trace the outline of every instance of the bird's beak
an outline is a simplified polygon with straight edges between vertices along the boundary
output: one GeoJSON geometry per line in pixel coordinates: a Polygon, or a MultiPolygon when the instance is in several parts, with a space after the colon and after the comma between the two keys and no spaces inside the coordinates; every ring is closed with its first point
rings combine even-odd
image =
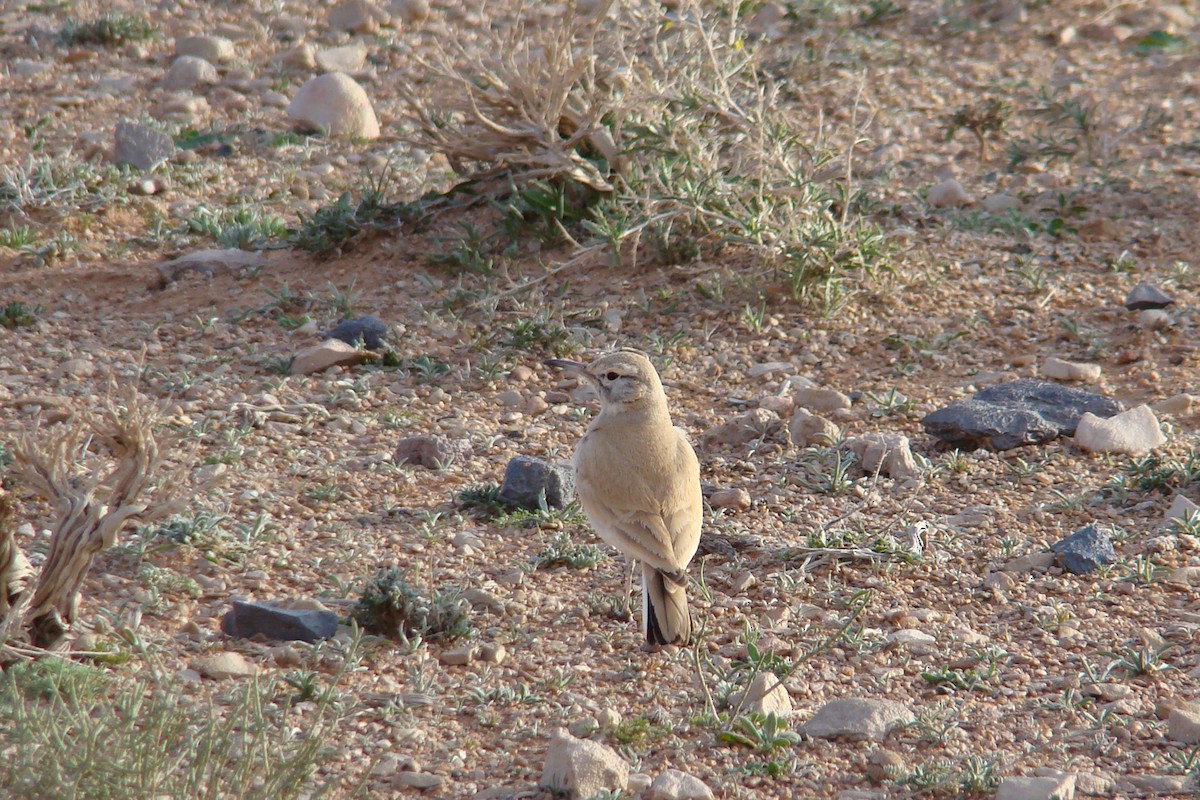
{"type": "Polygon", "coordinates": [[[582,363],[570,360],[562,359],[547,359],[543,363],[547,366],[563,370],[569,374],[577,375],[593,385],[597,385],[598,381],[588,370],[586,365],[582,363]]]}

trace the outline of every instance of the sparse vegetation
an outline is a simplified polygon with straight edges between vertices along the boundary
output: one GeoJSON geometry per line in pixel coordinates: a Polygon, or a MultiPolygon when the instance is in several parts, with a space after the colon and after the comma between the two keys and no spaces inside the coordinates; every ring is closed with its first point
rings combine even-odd
{"type": "Polygon", "coordinates": [[[160,30],[145,18],[128,14],[109,12],[87,20],[69,20],[59,29],[58,38],[63,45],[100,45],[106,47],[114,47],[132,42],[142,41],[156,36],[160,30]]]}
{"type": "Polygon", "coordinates": [[[470,606],[456,590],[440,589],[426,594],[409,584],[401,571],[394,566],[380,570],[367,581],[354,611],[354,617],[366,630],[407,642],[424,640],[451,642],[471,635],[470,606]]]}

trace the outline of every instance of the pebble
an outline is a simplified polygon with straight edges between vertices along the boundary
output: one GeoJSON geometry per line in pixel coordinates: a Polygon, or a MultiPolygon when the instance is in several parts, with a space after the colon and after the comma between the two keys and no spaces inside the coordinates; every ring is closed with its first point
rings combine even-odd
{"type": "Polygon", "coordinates": [[[276,63],[302,71],[313,70],[316,66],[316,49],[311,43],[303,43],[294,47],[276,54],[271,60],[276,63]]]}
{"type": "Polygon", "coordinates": [[[972,199],[960,182],[952,177],[928,188],[926,195],[926,202],[933,208],[949,207],[961,207],[971,203],[972,199]]]}
{"type": "Polygon", "coordinates": [[[1158,414],[1181,416],[1189,414],[1196,402],[1196,397],[1188,393],[1180,393],[1160,401],[1152,405],[1152,409],[1158,414]]]}
{"type": "Polygon", "coordinates": [[[804,409],[815,414],[830,414],[839,410],[850,409],[852,404],[850,398],[845,394],[835,389],[816,387],[798,389],[793,396],[794,405],[798,408],[804,409]]]}
{"type": "Polygon", "coordinates": [[[1172,710],[1168,718],[1168,738],[1188,746],[1200,744],[1200,704],[1193,702],[1178,703],[1172,710]]]}
{"type": "Polygon", "coordinates": [[[325,49],[317,52],[315,56],[317,67],[326,72],[337,72],[352,73],[362,69],[367,57],[367,49],[355,44],[325,49]]]}
{"type": "Polygon", "coordinates": [[[357,34],[373,34],[379,31],[380,26],[390,23],[390,15],[385,11],[367,0],[345,0],[330,11],[327,21],[329,26],[334,29],[346,31],[357,34]]]}
{"type": "Polygon", "coordinates": [[[1139,312],[1137,320],[1140,327],[1147,330],[1165,330],[1173,326],[1173,321],[1171,315],[1166,311],[1159,309],[1148,309],[1139,312]]]}
{"type": "Polygon", "coordinates": [[[780,430],[782,422],[778,414],[761,408],[750,410],[706,431],[701,437],[702,445],[707,448],[716,445],[736,446],[772,436],[780,430]]]}
{"type": "Polygon", "coordinates": [[[1050,357],[1045,360],[1042,369],[1042,374],[1046,377],[1058,380],[1073,381],[1092,383],[1099,381],[1102,370],[1100,365],[1074,362],[1067,361],[1056,357],[1050,357]]]}
{"type": "Polygon", "coordinates": [[[443,777],[429,773],[404,771],[398,773],[390,779],[392,784],[422,790],[436,788],[442,786],[445,781],[443,777]]]}
{"type": "Polygon", "coordinates": [[[1147,281],[1141,281],[1129,293],[1125,301],[1125,305],[1128,310],[1162,309],[1174,303],[1173,298],[1155,284],[1147,281]]]}
{"type": "Polygon", "coordinates": [[[488,663],[498,665],[503,664],[507,657],[507,649],[502,643],[487,643],[480,646],[479,651],[479,660],[488,663]]]}
{"type": "Polygon", "coordinates": [[[460,459],[470,455],[471,449],[470,443],[465,440],[454,440],[434,435],[420,435],[403,438],[398,442],[392,458],[396,464],[411,464],[431,469],[445,469],[460,459]]]}
{"type": "Polygon", "coordinates": [[[1007,777],[1002,779],[995,794],[995,800],[1073,800],[1075,793],[1075,773],[1067,773],[1054,776],[1024,777],[1007,777]]]}
{"type": "Polygon", "coordinates": [[[793,445],[801,449],[813,446],[829,446],[840,439],[841,432],[838,426],[824,417],[813,413],[803,408],[796,408],[790,420],[788,429],[793,445]]]}
{"type": "Polygon", "coordinates": [[[930,655],[938,652],[936,637],[922,631],[910,629],[903,629],[888,634],[885,638],[886,644],[904,649],[916,655],[930,655]]]}
{"type": "Polygon", "coordinates": [[[911,451],[908,437],[901,434],[887,433],[869,433],[849,440],[846,445],[856,454],[865,472],[872,474],[878,471],[887,476],[897,480],[905,480],[919,476],[921,472],[911,451]]]}
{"type": "Polygon", "coordinates": [[[74,358],[61,362],[55,370],[55,375],[61,378],[70,378],[81,379],[94,376],[96,372],[96,364],[89,359],[85,358],[74,358]]]}
{"type": "Polygon", "coordinates": [[[448,666],[464,666],[469,664],[476,659],[479,654],[479,649],[474,645],[467,645],[442,651],[438,657],[441,663],[448,666]]]}
{"type": "Polygon", "coordinates": [[[259,668],[239,653],[226,651],[212,655],[199,657],[193,660],[190,666],[203,676],[215,680],[225,680],[253,676],[259,672],[259,668]]]}
{"type": "Polygon", "coordinates": [[[1109,452],[1138,455],[1165,444],[1167,440],[1162,432],[1154,412],[1148,406],[1142,405],[1106,419],[1085,412],[1079,421],[1075,435],[1075,443],[1083,449],[1094,452],[1109,452]]]}
{"type": "Polygon", "coordinates": [[[1089,525],[1054,543],[1050,550],[1058,556],[1058,561],[1065,570],[1074,574],[1087,574],[1093,572],[1103,566],[1116,563],[1116,554],[1110,536],[1095,525],[1089,525]]]}
{"type": "Polygon", "coordinates": [[[710,506],[715,509],[725,509],[744,510],[750,508],[753,503],[749,492],[741,488],[732,488],[716,491],[708,498],[710,506]]]}
{"type": "Polygon", "coordinates": [[[527,382],[533,378],[535,374],[531,368],[523,364],[515,366],[510,372],[508,376],[511,381],[521,383],[527,382]]]}
{"type": "Polygon", "coordinates": [[[578,739],[563,728],[554,733],[549,745],[540,786],[552,791],[564,793],[573,800],[581,800],[594,797],[602,792],[612,795],[627,790],[629,780],[629,766],[614,749],[595,741],[578,739]]]}
{"type": "Polygon", "coordinates": [[[832,701],[822,706],[810,720],[799,727],[799,732],[818,738],[845,738],[853,740],[883,740],[891,731],[910,724],[915,718],[911,710],[902,703],[883,699],[849,697],[832,701]]]}
{"type": "Polygon", "coordinates": [[[339,72],[331,72],[310,79],[299,88],[285,111],[293,121],[307,129],[325,132],[330,136],[369,139],[377,139],[380,134],[379,124],[370,100],[362,87],[349,76],[339,72]]]}
{"type": "Polygon", "coordinates": [[[393,18],[409,23],[417,22],[429,18],[431,8],[428,0],[393,0],[387,8],[393,18]]]}

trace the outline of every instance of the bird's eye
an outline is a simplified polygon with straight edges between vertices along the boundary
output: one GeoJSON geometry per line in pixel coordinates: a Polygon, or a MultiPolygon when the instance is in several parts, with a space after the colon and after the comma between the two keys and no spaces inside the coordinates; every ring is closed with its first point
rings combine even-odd
{"type": "Polygon", "coordinates": [[[609,371],[605,376],[608,381],[615,381],[621,376],[615,371],[609,371]]]}

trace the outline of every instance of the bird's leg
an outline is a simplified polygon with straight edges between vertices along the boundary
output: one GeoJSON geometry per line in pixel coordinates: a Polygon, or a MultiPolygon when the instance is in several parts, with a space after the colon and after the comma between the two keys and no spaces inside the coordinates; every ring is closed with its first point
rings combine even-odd
{"type": "Polygon", "coordinates": [[[628,620],[632,618],[632,583],[636,561],[634,558],[626,557],[627,566],[626,577],[622,599],[622,606],[621,613],[623,619],[628,620]]]}

